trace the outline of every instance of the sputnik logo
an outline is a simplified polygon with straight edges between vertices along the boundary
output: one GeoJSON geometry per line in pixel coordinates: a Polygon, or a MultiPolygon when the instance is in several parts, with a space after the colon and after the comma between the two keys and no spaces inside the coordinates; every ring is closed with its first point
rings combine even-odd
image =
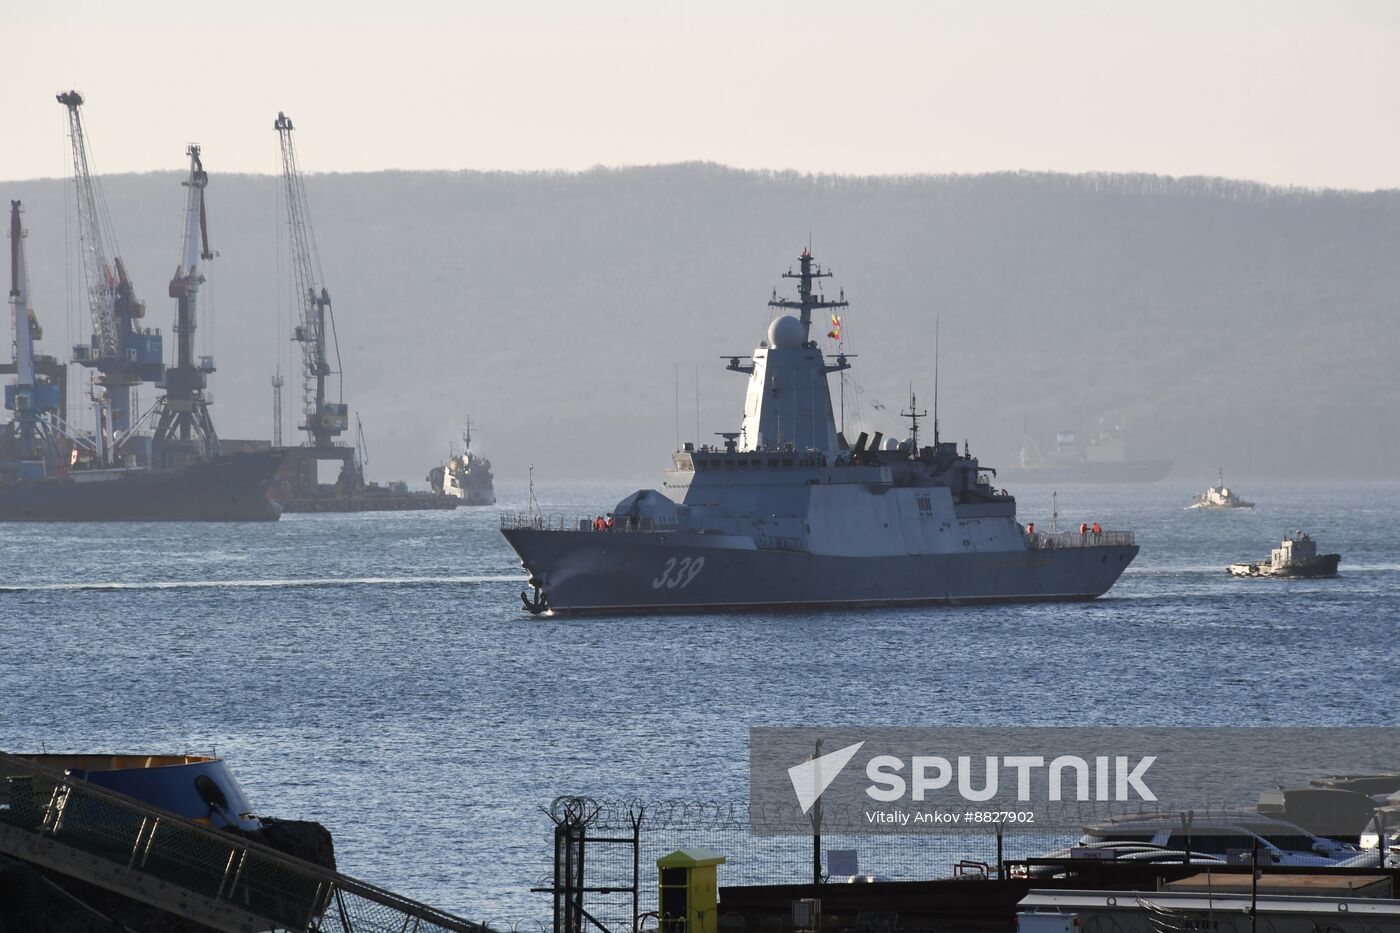
{"type": "Polygon", "coordinates": [[[815,757],[788,769],[789,776],[803,813],[808,813],[825,791],[847,765],[863,745],[862,741],[827,754],[815,757]]]}

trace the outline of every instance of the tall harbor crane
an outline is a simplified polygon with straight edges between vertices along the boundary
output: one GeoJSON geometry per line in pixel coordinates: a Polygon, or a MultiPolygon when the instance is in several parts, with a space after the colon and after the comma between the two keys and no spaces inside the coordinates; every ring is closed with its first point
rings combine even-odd
{"type": "Polygon", "coordinates": [[[300,429],[307,433],[307,445],[317,448],[335,447],[335,439],[348,428],[348,408],[342,401],[327,401],[327,377],[339,371],[339,355],[336,351],[336,370],[330,367],[327,338],[328,330],[334,343],[334,318],[330,296],[324,282],[309,216],[309,211],[292,135],[294,123],[280,111],[274,124],[280,139],[291,261],[301,322],[294,329],[294,339],[302,345],[303,363],[303,397],[305,420],[300,429]]]}
{"type": "Polygon", "coordinates": [[[105,439],[110,435],[114,442],[97,445],[104,455],[113,459],[122,452],[120,446],[134,426],[132,407],[133,388],[144,381],[157,381],[163,373],[163,351],[161,334],[136,325],[145,315],[145,304],[137,299],[121,257],[117,253],[111,224],[98,184],[90,170],[87,143],[80,110],[85,99],[76,91],[68,91],[55,98],[68,109],[82,265],[93,329],[89,344],[74,346],[74,362],[97,371],[97,384],[103,388],[95,434],[105,439]]]}
{"type": "Polygon", "coordinates": [[[181,466],[193,460],[208,460],[220,455],[220,446],[208,408],[210,402],[205,393],[208,375],[215,370],[212,356],[194,356],[194,337],[197,324],[197,297],[200,286],[205,280],[201,263],[215,258],[209,247],[204,193],[209,179],[202,165],[199,145],[191,145],[186,149],[190,160],[189,177],[183,183],[187,192],[181,259],[169,286],[169,296],[177,299],[177,315],[174,329],[177,343],[176,365],[165,370],[163,381],[165,394],[157,404],[158,418],[152,442],[153,465],[170,468],[181,466]]]}
{"type": "Polygon", "coordinates": [[[4,388],[4,407],[13,414],[8,425],[0,430],[0,467],[13,462],[15,471],[23,478],[43,477],[56,468],[58,460],[58,445],[51,419],[58,414],[61,406],[61,387],[44,379],[39,371],[34,345],[43,335],[31,306],[23,245],[25,234],[21,221],[21,201],[12,201],[9,226],[11,283],[9,298],[14,334],[14,382],[4,388]]]}

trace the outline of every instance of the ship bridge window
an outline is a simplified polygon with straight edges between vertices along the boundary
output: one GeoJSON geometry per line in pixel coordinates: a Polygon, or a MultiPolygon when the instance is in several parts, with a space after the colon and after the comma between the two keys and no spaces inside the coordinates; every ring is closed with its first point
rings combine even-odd
{"type": "Polygon", "coordinates": [[[792,458],[784,458],[781,464],[785,467],[792,467],[794,462],[792,458]]]}
{"type": "Polygon", "coordinates": [[[767,466],[771,467],[775,467],[779,466],[779,460],[776,458],[772,458],[767,461],[767,466]]]}

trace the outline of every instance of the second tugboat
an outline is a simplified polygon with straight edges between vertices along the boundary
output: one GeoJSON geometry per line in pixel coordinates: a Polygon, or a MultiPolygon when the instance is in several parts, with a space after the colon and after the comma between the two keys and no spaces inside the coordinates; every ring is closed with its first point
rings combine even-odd
{"type": "Polygon", "coordinates": [[[1223,483],[1223,469],[1219,469],[1218,474],[1218,481],[1216,485],[1208,488],[1206,492],[1194,497],[1189,509],[1209,509],[1214,510],[1237,509],[1254,509],[1254,503],[1244,500],[1223,483]]]}
{"type": "Polygon", "coordinates": [[[1280,547],[1272,549],[1269,559],[1256,562],[1236,563],[1229,565],[1227,569],[1233,576],[1254,577],[1264,576],[1294,578],[1311,578],[1337,576],[1340,554],[1318,554],[1316,542],[1306,532],[1298,531],[1282,541],[1280,547]]]}
{"type": "Polygon", "coordinates": [[[1015,497],[992,486],[993,471],[939,436],[936,415],[932,445],[919,446],[918,412],[910,399],[911,438],[884,446],[879,432],[850,446],[836,428],[827,376],[851,367],[844,351],[826,358],[810,336],[813,310],[846,308],[845,298],[829,302],[813,286],[827,276],[804,249],[798,271],[783,274],[798,283],[797,300],[773,298],[769,306],[799,313],[777,317],[750,359],[730,354],[728,369],[749,377],[741,430],[723,434],[723,447],[686,445],[675,453],[665,484],[681,501],[654,490],[641,490],[619,501],[608,517],[549,523],[536,514],[503,517],[502,532],[523,561],[535,593],[520,595],[531,612],[689,611],[728,608],[903,605],[989,601],[1088,600],[1106,593],[1138,552],[1132,532],[1096,530],[1047,535],[1017,524],[1015,497]]]}
{"type": "Polygon", "coordinates": [[[429,472],[427,479],[434,493],[460,498],[463,504],[469,506],[488,506],[496,503],[490,460],[472,453],[471,424],[469,418],[463,434],[464,445],[461,455],[451,451],[446,466],[435,467],[429,472]]]}

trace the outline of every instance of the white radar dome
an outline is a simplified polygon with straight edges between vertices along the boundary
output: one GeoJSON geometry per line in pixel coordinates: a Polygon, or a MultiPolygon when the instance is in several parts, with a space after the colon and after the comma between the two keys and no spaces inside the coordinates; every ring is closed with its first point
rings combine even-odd
{"type": "Polygon", "coordinates": [[[772,320],[768,332],[768,340],[771,347],[784,349],[801,347],[804,342],[805,335],[803,327],[799,319],[790,315],[785,315],[772,320]]]}
{"type": "Polygon", "coordinates": [[[889,451],[894,451],[899,449],[900,443],[896,438],[886,438],[884,442],[884,450],[889,451]]]}

